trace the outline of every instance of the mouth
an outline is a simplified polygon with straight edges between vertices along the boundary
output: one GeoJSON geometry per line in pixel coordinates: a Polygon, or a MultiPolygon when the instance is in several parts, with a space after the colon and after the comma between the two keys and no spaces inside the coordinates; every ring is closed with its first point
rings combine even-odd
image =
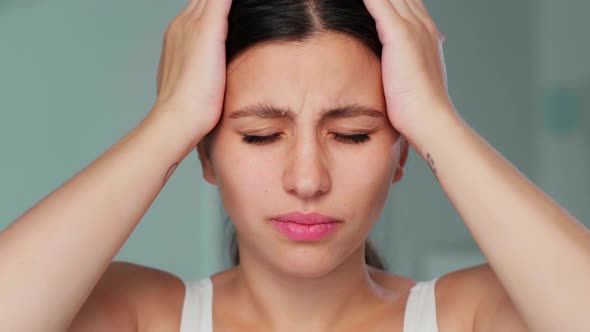
{"type": "Polygon", "coordinates": [[[325,238],[339,229],[342,222],[334,218],[315,213],[305,214],[297,212],[293,212],[271,218],[271,222],[275,229],[282,234],[295,241],[317,241],[325,238]]]}
{"type": "Polygon", "coordinates": [[[290,222],[299,224],[304,225],[311,225],[331,223],[340,222],[335,218],[334,218],[317,213],[312,213],[306,214],[298,212],[292,212],[290,213],[276,216],[271,218],[271,220],[275,220],[281,222],[290,222]]]}

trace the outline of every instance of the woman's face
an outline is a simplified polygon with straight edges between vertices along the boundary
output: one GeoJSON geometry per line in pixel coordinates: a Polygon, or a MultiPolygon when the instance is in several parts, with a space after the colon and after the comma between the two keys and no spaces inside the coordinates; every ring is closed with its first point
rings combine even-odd
{"type": "Polygon", "coordinates": [[[399,133],[392,127],[386,115],[379,59],[360,42],[340,34],[324,34],[306,43],[270,43],[257,46],[238,57],[229,65],[223,114],[211,142],[209,156],[203,164],[204,175],[207,181],[218,186],[225,208],[237,231],[242,259],[256,259],[292,275],[313,277],[328,273],[361,247],[384,207],[391,183],[400,179],[404,171],[396,169],[401,153],[408,153],[400,144],[399,133]],[[292,240],[276,230],[270,222],[270,217],[290,212],[319,213],[342,221],[337,231],[318,241],[306,242],[292,240]],[[325,111],[353,104],[371,111],[356,113],[338,112],[324,117],[325,111]],[[260,104],[288,111],[258,113],[260,104]],[[268,136],[258,140],[250,136],[268,136]]]}

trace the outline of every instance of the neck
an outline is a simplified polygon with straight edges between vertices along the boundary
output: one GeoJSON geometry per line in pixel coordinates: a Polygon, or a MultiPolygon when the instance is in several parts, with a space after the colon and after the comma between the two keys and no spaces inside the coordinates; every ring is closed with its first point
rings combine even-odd
{"type": "Polygon", "coordinates": [[[241,255],[241,262],[237,268],[235,281],[236,293],[242,313],[249,321],[256,320],[258,326],[266,326],[269,330],[292,331],[327,331],[342,330],[361,317],[366,317],[366,313],[393,296],[374,281],[370,273],[372,269],[366,265],[364,255],[364,246],[341,264],[327,273],[317,277],[307,277],[287,275],[261,260],[254,259],[246,255],[241,255]]]}

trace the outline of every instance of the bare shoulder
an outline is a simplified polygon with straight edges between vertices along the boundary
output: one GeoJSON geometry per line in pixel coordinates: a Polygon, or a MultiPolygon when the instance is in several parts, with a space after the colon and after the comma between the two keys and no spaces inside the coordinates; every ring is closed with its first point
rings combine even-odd
{"type": "MultiPolygon", "coordinates": [[[[435,295],[437,323],[440,332],[474,332],[474,322],[478,307],[487,303],[492,303],[506,295],[494,272],[488,264],[482,264],[448,273],[439,278],[435,284],[435,295]]],[[[397,290],[407,295],[417,282],[410,278],[381,271],[372,270],[371,274],[381,284],[388,288],[397,290]]]]}
{"type": "Polygon", "coordinates": [[[439,320],[439,328],[441,332],[450,331],[474,331],[476,315],[480,307],[488,304],[497,303],[499,299],[504,299],[507,295],[497,276],[489,264],[482,264],[451,272],[443,276],[437,281],[436,288],[437,316],[439,320]]]}
{"type": "Polygon", "coordinates": [[[133,263],[117,261],[111,264],[108,271],[110,275],[107,279],[114,292],[124,293],[130,302],[130,306],[135,309],[138,325],[138,331],[179,331],[182,308],[184,300],[185,289],[183,281],[175,275],[166,271],[133,263]]]}
{"type": "MultiPolygon", "coordinates": [[[[180,278],[168,272],[154,268],[127,262],[113,262],[101,280],[102,288],[118,294],[123,294],[137,317],[138,331],[179,331],[185,291],[184,284],[180,278]]],[[[505,297],[506,293],[494,272],[488,264],[483,264],[451,272],[439,278],[435,285],[435,297],[437,313],[437,321],[440,332],[452,331],[457,332],[472,332],[474,328],[474,321],[478,306],[505,297]]],[[[408,293],[417,282],[410,278],[374,269],[370,269],[373,278],[386,288],[408,293]]]]}

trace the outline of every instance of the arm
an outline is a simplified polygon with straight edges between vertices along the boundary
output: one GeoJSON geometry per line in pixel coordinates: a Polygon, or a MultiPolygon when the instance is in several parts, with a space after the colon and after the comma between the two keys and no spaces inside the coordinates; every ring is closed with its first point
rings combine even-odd
{"type": "Polygon", "coordinates": [[[590,323],[586,312],[590,304],[590,231],[526,178],[462,120],[453,110],[434,110],[430,116],[414,129],[407,128],[406,134],[418,152],[430,164],[444,191],[464,221],[498,278],[498,283],[481,283],[482,287],[505,294],[493,298],[491,303],[482,303],[476,315],[476,330],[485,332],[508,331],[525,331],[524,327],[515,322],[509,330],[504,324],[507,318],[517,321],[520,316],[529,331],[540,332],[567,331],[590,331],[590,323]]]}
{"type": "Polygon", "coordinates": [[[177,165],[190,151],[202,137],[190,123],[177,114],[158,110],[149,114],[139,126],[87,167],[27,211],[0,234],[0,266],[5,267],[0,274],[0,331],[65,331],[70,324],[109,265],[147,210],[177,165]]]}
{"type": "Polygon", "coordinates": [[[179,330],[184,296],[185,291],[183,281],[177,277],[167,272],[135,264],[117,261],[112,263],[100,279],[67,331],[72,332],[101,332],[114,331],[121,332],[150,331],[154,332],[179,330]]]}
{"type": "MultiPolygon", "coordinates": [[[[590,231],[527,179],[463,121],[456,112],[448,94],[441,35],[435,23],[430,16],[422,0],[364,0],[365,5],[375,19],[378,33],[383,46],[381,66],[388,115],[393,126],[406,136],[421,156],[431,167],[446,194],[462,218],[496,274],[503,292],[513,305],[507,312],[498,312],[505,300],[492,302],[491,308],[492,322],[485,331],[500,331],[502,320],[513,313],[520,315],[529,330],[537,332],[562,331],[590,331],[590,322],[585,311],[590,305],[590,231]]],[[[491,314],[478,312],[476,320],[491,314]]],[[[484,282],[480,282],[481,288],[492,287],[484,282]]]]}
{"type": "Polygon", "coordinates": [[[138,309],[135,305],[135,299],[141,295],[141,290],[137,291],[141,275],[135,275],[130,279],[126,270],[128,270],[126,263],[118,262],[113,262],[108,268],[94,287],[84,304],[67,330],[69,332],[113,331],[132,332],[139,331],[139,324],[138,309]]]}

